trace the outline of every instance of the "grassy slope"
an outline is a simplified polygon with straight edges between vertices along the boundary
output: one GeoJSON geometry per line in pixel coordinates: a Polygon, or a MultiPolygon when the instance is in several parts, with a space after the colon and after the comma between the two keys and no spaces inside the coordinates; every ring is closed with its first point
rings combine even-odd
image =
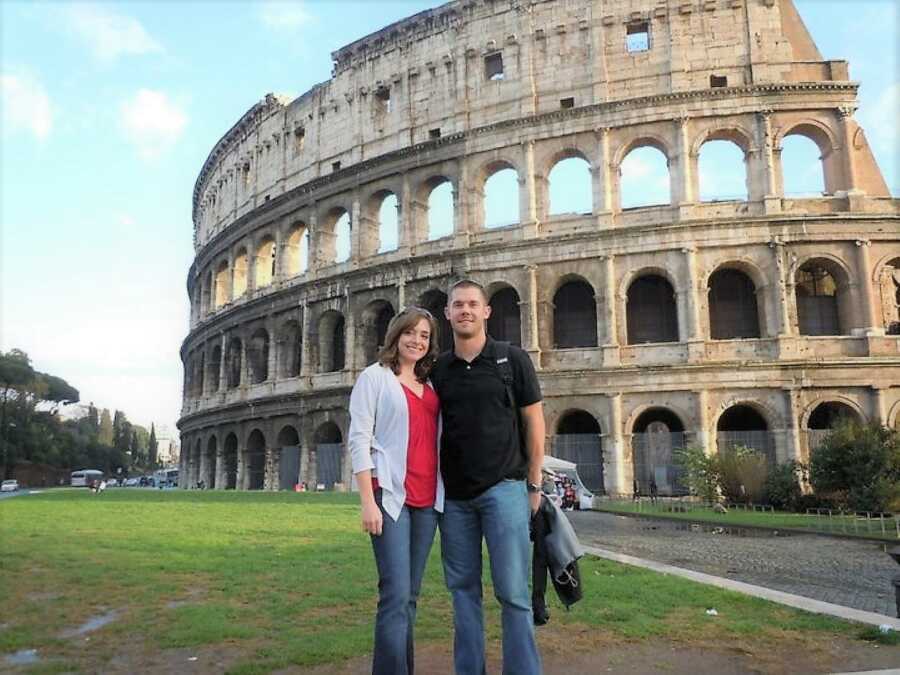
{"type": "MultiPolygon", "coordinates": [[[[239,649],[246,659],[237,672],[265,672],[284,665],[334,662],[370,651],[376,590],[374,565],[368,541],[359,530],[354,495],[280,493],[144,491],[122,489],[95,496],[85,491],[57,491],[0,501],[0,534],[2,541],[0,596],[6,598],[0,625],[0,654],[35,647],[61,664],[92,669],[114,655],[122,643],[148,650],[218,644],[239,649]],[[90,636],[94,661],[86,661],[82,641],[59,639],[59,633],[111,608],[121,609],[121,618],[90,636]]],[[[814,648],[834,635],[859,636],[859,627],[639,569],[591,559],[581,563],[587,598],[567,615],[552,603],[553,623],[596,640],[639,640],[659,636],[695,645],[724,640],[814,648]],[[720,616],[710,619],[704,609],[715,606],[720,616]]],[[[450,642],[453,612],[443,585],[437,544],[431,557],[420,605],[417,640],[450,642]]],[[[487,601],[489,640],[499,640],[499,617],[493,600],[487,601]]]]}

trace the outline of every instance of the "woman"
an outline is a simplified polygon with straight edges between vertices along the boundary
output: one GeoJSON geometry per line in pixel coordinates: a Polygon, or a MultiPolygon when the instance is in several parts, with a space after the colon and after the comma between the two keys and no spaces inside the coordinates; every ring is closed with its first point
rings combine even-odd
{"type": "Polygon", "coordinates": [[[428,382],[428,374],[438,354],[437,323],[430,313],[421,308],[410,307],[392,319],[377,361],[362,372],[351,393],[349,444],[353,469],[359,488],[362,511],[362,528],[371,535],[379,580],[379,599],[376,619],[373,674],[413,674],[413,631],[418,593],[437,525],[438,513],[443,510],[443,485],[439,476],[437,443],[439,400],[428,382]]]}

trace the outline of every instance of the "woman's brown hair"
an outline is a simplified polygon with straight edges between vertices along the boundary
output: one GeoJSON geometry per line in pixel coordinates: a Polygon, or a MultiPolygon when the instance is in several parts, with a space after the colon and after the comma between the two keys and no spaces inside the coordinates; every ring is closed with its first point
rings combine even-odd
{"type": "Polygon", "coordinates": [[[399,374],[399,358],[398,343],[402,334],[415,326],[424,318],[428,323],[430,331],[429,346],[425,355],[414,365],[414,373],[417,380],[421,382],[425,382],[439,354],[438,343],[438,323],[428,310],[414,306],[407,308],[391,319],[386,332],[385,343],[378,355],[378,362],[382,365],[390,368],[395,374],[399,374]]]}

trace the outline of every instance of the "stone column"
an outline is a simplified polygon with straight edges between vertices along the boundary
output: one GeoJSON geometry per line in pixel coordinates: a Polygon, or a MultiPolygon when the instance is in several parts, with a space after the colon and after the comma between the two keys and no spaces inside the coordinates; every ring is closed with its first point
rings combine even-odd
{"type": "Polygon", "coordinates": [[[471,227],[472,213],[472,194],[470,189],[467,163],[465,159],[459,159],[458,164],[458,176],[453,192],[454,228],[453,235],[456,245],[460,247],[468,246],[471,227]]]}
{"type": "Polygon", "coordinates": [[[537,236],[539,232],[539,218],[546,213],[546,189],[541,190],[539,196],[534,163],[534,140],[529,140],[522,143],[523,149],[523,171],[525,175],[519,177],[519,217],[521,225],[527,225],[525,236],[537,236]],[[541,204],[537,201],[541,198],[541,204]]]}
{"type": "Polygon", "coordinates": [[[704,336],[701,330],[700,309],[700,292],[695,248],[685,248],[681,250],[685,253],[685,263],[688,285],[686,292],[686,303],[687,319],[686,323],[688,348],[688,360],[692,362],[702,361],[705,357],[705,343],[704,336]]]}
{"type": "Polygon", "coordinates": [[[540,338],[538,300],[538,273],[537,266],[531,265],[526,267],[528,274],[527,301],[520,303],[520,308],[524,309],[524,320],[521,324],[527,328],[527,333],[523,337],[523,344],[531,356],[536,368],[540,368],[540,338]]]}
{"type": "Polygon", "coordinates": [[[275,491],[279,489],[279,472],[280,448],[273,448],[267,447],[265,450],[264,475],[264,480],[263,489],[269,491],[275,491]]]}
{"type": "Polygon", "coordinates": [[[221,356],[219,366],[218,392],[223,392],[227,390],[227,334],[223,332],[221,335],[221,356]]]}
{"type": "Polygon", "coordinates": [[[208,458],[204,448],[201,445],[200,452],[198,472],[198,476],[197,480],[201,479],[205,481],[208,473],[208,458]]]}
{"type": "Polygon", "coordinates": [[[675,120],[678,126],[677,132],[678,142],[678,175],[677,194],[672,195],[680,206],[693,204],[696,200],[693,162],[695,158],[691,157],[689,117],[682,117],[675,120]]]}
{"type": "Polygon", "coordinates": [[[614,347],[618,347],[617,322],[615,292],[616,279],[615,278],[615,257],[612,255],[607,255],[603,257],[604,267],[603,312],[604,331],[603,332],[604,346],[614,347]]]}
{"type": "MultiPolygon", "coordinates": [[[[361,207],[358,195],[355,195],[352,202],[350,217],[350,254],[348,260],[357,267],[362,256],[362,244],[364,237],[363,230],[365,225],[371,226],[371,223],[363,223],[361,217],[361,207]]],[[[374,254],[374,250],[365,254],[369,255],[374,254]]]]}
{"type": "Polygon", "coordinates": [[[315,369],[311,362],[310,325],[310,312],[306,300],[301,301],[302,315],[302,321],[301,356],[300,373],[301,377],[306,377],[312,375],[315,369]]]}
{"type": "Polygon", "coordinates": [[[269,337],[269,348],[267,364],[267,381],[274,383],[278,377],[278,361],[280,344],[278,343],[276,334],[277,328],[274,317],[270,316],[266,322],[266,326],[269,337]]]}
{"type": "Polygon", "coordinates": [[[863,324],[862,333],[866,335],[874,335],[883,334],[883,329],[879,326],[877,321],[873,288],[870,254],[871,240],[856,240],[857,254],[857,279],[855,285],[859,290],[860,295],[857,301],[861,307],[863,324]]]}
{"type": "Polygon", "coordinates": [[[607,395],[610,413],[609,417],[610,427],[606,436],[607,441],[604,453],[608,459],[605,474],[605,488],[609,494],[625,494],[633,476],[633,465],[631,461],[626,462],[626,456],[622,428],[622,393],[613,393],[607,395]]]}
{"type": "Polygon", "coordinates": [[[774,141],[771,120],[772,110],[765,110],[757,113],[757,122],[758,132],[760,139],[760,146],[762,150],[763,165],[765,173],[765,197],[776,197],[778,191],[776,181],[776,176],[774,150],[774,141]]]}
{"type": "Polygon", "coordinates": [[[799,386],[791,386],[784,389],[787,399],[787,404],[788,416],[786,428],[786,447],[785,449],[786,457],[780,457],[775,459],[782,461],[794,460],[799,462],[802,458],[802,453],[800,421],[800,392],[801,390],[799,386]]]}
{"type": "Polygon", "coordinates": [[[401,278],[397,283],[398,293],[398,307],[396,308],[396,312],[399,313],[403,311],[406,307],[406,301],[405,280],[401,278]]]}
{"type": "Polygon", "coordinates": [[[216,466],[215,481],[214,485],[215,489],[226,489],[227,485],[227,476],[225,462],[224,446],[223,443],[221,448],[217,444],[216,461],[216,466]]]}
{"type": "Polygon", "coordinates": [[[599,131],[600,153],[600,159],[597,170],[601,172],[597,184],[597,188],[600,194],[594,209],[598,211],[615,212],[619,211],[618,192],[619,179],[618,174],[618,168],[613,165],[610,148],[610,128],[604,127],[599,131]]]}
{"type": "Polygon", "coordinates": [[[873,408],[876,421],[882,425],[887,426],[889,422],[888,417],[888,413],[884,393],[884,391],[889,385],[872,385],[871,389],[873,400],[873,408]]]}
{"type": "Polygon", "coordinates": [[[841,130],[841,144],[843,147],[843,160],[845,177],[845,187],[847,192],[859,192],[857,174],[854,155],[853,140],[853,128],[854,126],[852,118],[854,111],[853,106],[842,106],[837,109],[841,130]]]}
{"type": "Polygon", "coordinates": [[[357,356],[355,347],[356,345],[356,325],[357,319],[355,311],[355,305],[352,292],[348,283],[344,290],[346,314],[344,323],[345,327],[345,360],[344,369],[352,371],[356,369],[357,356]]]}
{"type": "Polygon", "coordinates": [[[794,328],[791,319],[792,314],[791,310],[795,300],[792,295],[793,284],[789,278],[789,264],[786,258],[785,244],[776,238],[769,242],[769,246],[772,251],[778,275],[777,282],[772,286],[775,290],[775,304],[778,309],[779,323],[778,337],[794,335],[794,328]]]}
{"type": "Polygon", "coordinates": [[[702,448],[704,452],[707,456],[711,456],[714,450],[711,431],[709,427],[709,395],[707,390],[699,390],[694,392],[696,404],[696,413],[697,425],[694,433],[697,445],[702,448]]]}

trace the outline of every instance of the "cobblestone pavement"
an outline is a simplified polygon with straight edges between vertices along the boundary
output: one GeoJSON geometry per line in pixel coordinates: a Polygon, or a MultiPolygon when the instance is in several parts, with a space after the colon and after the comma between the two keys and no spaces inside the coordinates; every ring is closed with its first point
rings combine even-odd
{"type": "Polygon", "coordinates": [[[700,528],[687,523],[620,516],[612,514],[591,511],[567,513],[583,543],[630,555],[858,609],[894,616],[896,611],[892,578],[900,569],[885,552],[885,545],[880,543],[797,534],[773,536],[767,532],[740,530],[743,534],[723,532],[723,528],[700,528]]]}

